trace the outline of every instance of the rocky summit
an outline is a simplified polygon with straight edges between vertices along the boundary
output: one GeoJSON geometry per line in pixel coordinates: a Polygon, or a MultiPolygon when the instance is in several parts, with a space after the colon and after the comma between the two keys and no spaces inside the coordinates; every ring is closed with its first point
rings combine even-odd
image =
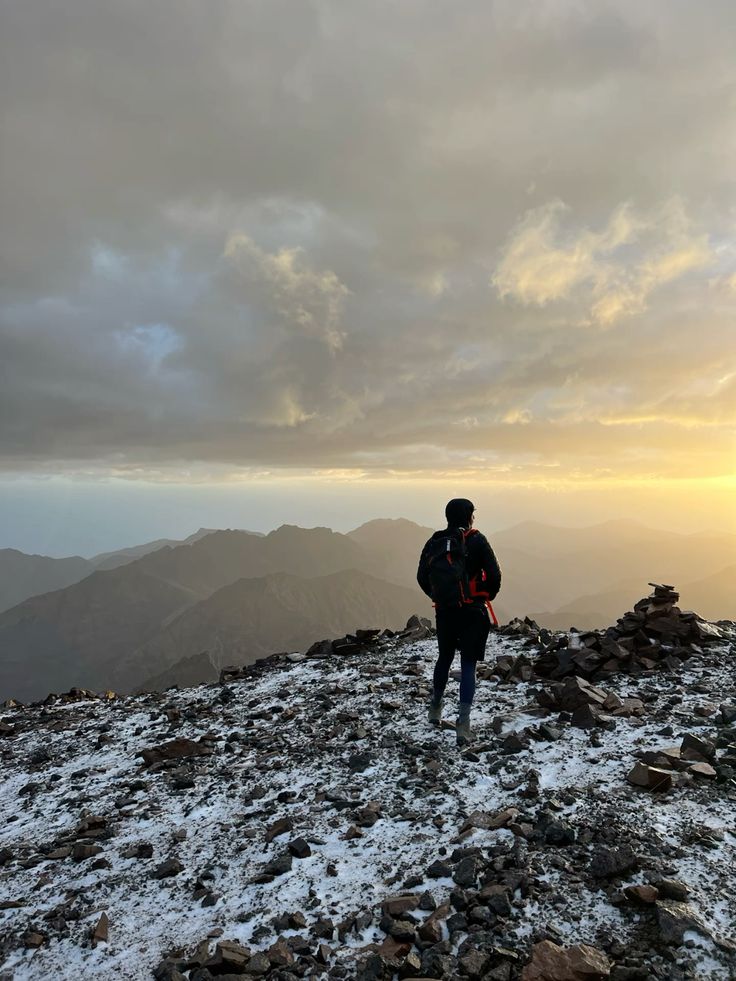
{"type": "Polygon", "coordinates": [[[371,630],[225,672],[218,684],[122,698],[77,690],[32,706],[9,704],[0,712],[0,979],[156,979],[166,981],[249,978],[482,979],[489,981],[647,981],[714,981],[736,977],[736,911],[733,896],[736,839],[736,625],[680,615],[666,586],[656,597],[627,616],[609,634],[550,634],[523,620],[491,635],[478,686],[471,748],[458,751],[451,725],[456,689],[451,681],[443,727],[429,727],[425,713],[436,646],[428,623],[414,618],[401,634],[371,630]]]}

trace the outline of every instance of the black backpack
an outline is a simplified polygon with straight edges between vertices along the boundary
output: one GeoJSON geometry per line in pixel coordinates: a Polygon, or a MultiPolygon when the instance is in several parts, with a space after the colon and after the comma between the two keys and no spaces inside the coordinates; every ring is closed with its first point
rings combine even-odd
{"type": "Polygon", "coordinates": [[[432,537],[425,546],[425,555],[432,598],[437,609],[461,606],[471,598],[467,570],[467,554],[464,530],[459,528],[448,530],[432,537]]]}

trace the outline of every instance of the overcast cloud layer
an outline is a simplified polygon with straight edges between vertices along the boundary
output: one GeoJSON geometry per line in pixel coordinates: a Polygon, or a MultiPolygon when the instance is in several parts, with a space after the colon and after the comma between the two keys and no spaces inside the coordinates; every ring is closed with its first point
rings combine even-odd
{"type": "Polygon", "coordinates": [[[734,162],[736,158],[736,6],[731,0],[620,2],[397,2],[110,0],[23,0],[1,6],[0,75],[2,213],[0,224],[0,449],[5,470],[34,471],[81,467],[119,472],[189,466],[449,472],[467,470],[511,480],[559,475],[716,476],[734,470],[736,261],[734,162]]]}

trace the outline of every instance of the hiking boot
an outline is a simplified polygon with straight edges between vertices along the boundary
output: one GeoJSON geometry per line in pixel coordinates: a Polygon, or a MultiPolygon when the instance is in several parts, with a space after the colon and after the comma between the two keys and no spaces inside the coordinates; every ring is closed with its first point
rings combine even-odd
{"type": "Polygon", "coordinates": [[[470,713],[471,705],[468,703],[460,703],[458,716],[456,724],[456,737],[458,746],[463,747],[469,744],[471,740],[470,721],[470,713]]]}
{"type": "Polygon", "coordinates": [[[437,726],[441,725],[442,705],[442,698],[437,699],[433,696],[428,705],[428,720],[430,724],[437,726]]]}

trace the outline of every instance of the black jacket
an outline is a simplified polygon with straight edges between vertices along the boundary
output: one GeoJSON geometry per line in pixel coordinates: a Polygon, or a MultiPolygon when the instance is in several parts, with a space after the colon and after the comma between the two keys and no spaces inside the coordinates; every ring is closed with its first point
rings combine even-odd
{"type": "MultiPolygon", "coordinates": [[[[495,555],[486,537],[475,529],[471,529],[466,538],[467,568],[472,590],[473,583],[479,589],[488,594],[488,598],[492,600],[497,596],[501,586],[501,570],[495,555]]],[[[447,529],[436,532],[423,548],[420,558],[417,574],[417,580],[424,593],[431,598],[431,594],[427,556],[427,547],[434,538],[447,536],[447,529]]],[[[486,597],[479,598],[478,603],[484,603],[486,597]]]]}

